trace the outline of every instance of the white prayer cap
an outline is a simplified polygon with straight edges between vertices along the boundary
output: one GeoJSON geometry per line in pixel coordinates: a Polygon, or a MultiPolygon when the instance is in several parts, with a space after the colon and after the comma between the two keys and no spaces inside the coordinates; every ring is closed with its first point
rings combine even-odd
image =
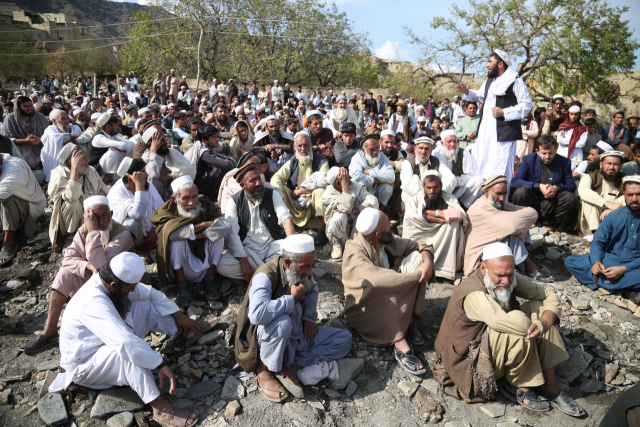
{"type": "Polygon", "coordinates": [[[427,121],[426,117],[422,116],[417,117],[417,122],[425,122],[427,121]]]}
{"type": "Polygon", "coordinates": [[[174,179],[171,184],[172,191],[175,193],[184,185],[188,184],[193,182],[192,178],[188,175],[184,175],[184,176],[174,179]]]}
{"type": "Polygon", "coordinates": [[[451,129],[449,129],[440,133],[440,137],[443,142],[447,136],[456,136],[456,134],[455,130],[451,129]]]}
{"type": "Polygon", "coordinates": [[[394,136],[395,136],[395,132],[389,129],[386,129],[382,131],[381,130],[380,137],[381,138],[387,135],[394,136]]]}
{"type": "Polygon", "coordinates": [[[512,251],[510,247],[504,243],[500,242],[496,242],[488,245],[483,248],[482,261],[488,261],[486,260],[507,256],[513,257],[512,251]]]}
{"type": "Polygon", "coordinates": [[[146,143],[149,143],[151,140],[153,136],[158,130],[153,126],[152,126],[144,132],[142,136],[142,140],[146,143]]]}
{"type": "Polygon", "coordinates": [[[87,198],[86,198],[83,203],[83,207],[85,211],[89,209],[91,207],[95,205],[105,205],[109,208],[109,201],[107,197],[101,196],[92,196],[87,198]]]}
{"type": "Polygon", "coordinates": [[[186,89],[186,86],[181,86],[181,89],[186,89]]]}
{"type": "Polygon", "coordinates": [[[424,106],[419,104],[419,105],[416,106],[416,111],[423,110],[424,110],[424,106]]]}
{"type": "Polygon", "coordinates": [[[580,113],[581,111],[580,107],[578,105],[574,105],[569,108],[568,112],[573,113],[580,113]]]}
{"type": "Polygon", "coordinates": [[[623,176],[622,182],[625,183],[629,182],[632,183],[636,184],[640,184],[640,175],[629,175],[624,177],[623,176]]]}
{"type": "Polygon", "coordinates": [[[332,185],[334,184],[337,179],[338,174],[340,170],[339,166],[334,166],[328,171],[327,176],[327,181],[332,185]]]}
{"type": "Polygon", "coordinates": [[[175,72],[175,69],[172,69],[169,71],[174,72],[175,72]]]}
{"type": "Polygon", "coordinates": [[[380,210],[368,207],[363,210],[358,216],[356,223],[356,230],[365,236],[371,234],[376,228],[379,222],[380,216],[380,210]]]}
{"type": "Polygon", "coordinates": [[[278,119],[276,115],[268,115],[270,116],[266,117],[265,122],[272,121],[270,120],[275,120],[277,121],[278,119]]]}
{"type": "Polygon", "coordinates": [[[498,56],[504,61],[507,66],[511,66],[512,64],[508,54],[504,51],[499,49],[497,49],[493,52],[498,56]]]}
{"type": "Polygon", "coordinates": [[[167,108],[174,107],[175,107],[175,104],[171,103],[167,105],[167,108]]]}
{"type": "Polygon", "coordinates": [[[435,145],[435,141],[428,137],[424,136],[423,136],[414,140],[414,143],[416,146],[420,144],[426,144],[435,145]]]}
{"type": "Polygon", "coordinates": [[[184,75],[181,77],[186,79],[186,75],[184,75]]]}
{"type": "Polygon", "coordinates": [[[94,122],[103,114],[99,112],[96,112],[91,115],[90,120],[94,122]]]}
{"type": "Polygon", "coordinates": [[[63,163],[66,161],[77,146],[78,145],[76,145],[72,143],[68,143],[64,145],[64,146],[61,150],[58,155],[58,160],[63,163]]]}
{"type": "Polygon", "coordinates": [[[336,102],[343,100],[348,100],[348,99],[345,95],[341,95],[336,98],[336,102]]]}
{"type": "Polygon", "coordinates": [[[283,243],[283,247],[284,251],[297,254],[305,254],[315,252],[315,246],[313,237],[307,234],[295,234],[285,238],[283,243]]]}
{"type": "Polygon", "coordinates": [[[428,176],[435,176],[441,180],[442,180],[442,176],[439,172],[438,170],[429,170],[425,172],[425,178],[428,176]]]}
{"type": "Polygon", "coordinates": [[[74,116],[78,113],[81,112],[83,112],[82,108],[78,107],[74,107],[72,111],[74,116]]]}
{"type": "Polygon", "coordinates": [[[110,115],[111,115],[117,112],[116,109],[112,108],[110,108],[105,112],[110,115]]]}
{"type": "Polygon", "coordinates": [[[602,161],[605,157],[612,156],[618,157],[624,160],[627,154],[621,151],[611,150],[607,150],[609,151],[606,151],[598,157],[602,161]]]}
{"type": "Polygon", "coordinates": [[[278,80],[274,80],[274,83],[279,83],[279,81],[278,80]]]}
{"type": "Polygon", "coordinates": [[[128,284],[138,284],[146,271],[144,261],[137,255],[130,252],[122,252],[111,259],[110,264],[111,269],[117,278],[128,284]]]}
{"type": "Polygon", "coordinates": [[[314,115],[317,115],[322,116],[322,113],[320,111],[316,110],[311,110],[306,112],[306,117],[309,118],[314,115]]]}
{"type": "Polygon", "coordinates": [[[557,94],[552,97],[552,100],[560,99],[564,100],[565,99],[563,95],[561,94],[557,94]]]}
{"type": "Polygon", "coordinates": [[[240,113],[240,112],[244,110],[242,106],[237,106],[234,111],[235,111],[236,115],[240,113]]]}
{"type": "Polygon", "coordinates": [[[606,152],[607,151],[612,151],[613,149],[613,147],[607,143],[603,141],[598,141],[600,142],[596,143],[596,146],[606,152]]]}
{"type": "Polygon", "coordinates": [[[121,162],[117,170],[117,175],[121,177],[124,177],[129,169],[130,166],[133,160],[131,157],[125,157],[121,162]]]}
{"type": "Polygon", "coordinates": [[[144,114],[142,113],[150,112],[150,109],[147,107],[143,107],[145,108],[140,109],[138,112],[139,115],[144,114]]]}
{"type": "Polygon", "coordinates": [[[138,118],[135,122],[134,127],[137,129],[141,121],[146,120],[142,118],[138,118]]]}

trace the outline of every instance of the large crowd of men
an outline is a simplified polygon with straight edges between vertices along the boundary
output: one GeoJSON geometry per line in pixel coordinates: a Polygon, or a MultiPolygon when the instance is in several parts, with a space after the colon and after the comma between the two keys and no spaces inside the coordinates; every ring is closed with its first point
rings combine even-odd
{"type": "Polygon", "coordinates": [[[150,331],[183,336],[190,343],[215,326],[218,320],[195,322],[180,311],[201,299],[220,300],[222,277],[250,284],[237,317],[234,351],[241,370],[252,373],[264,398],[277,402],[304,395],[303,387],[338,375],[336,360],[351,352],[351,332],[317,325],[318,285],[312,273],[317,247],[331,245],[331,258],[342,263],[346,320],[365,342],[391,346],[400,368],[420,376],[428,367],[412,350],[426,342],[414,322],[421,315],[429,281],[465,277],[451,297],[435,345],[434,376],[446,393],[469,402],[488,400],[497,392],[534,411],[558,410],[575,417],[585,413],[556,383],[554,367],[569,357],[557,329],[562,307],[553,290],[533,282],[552,283],[554,277],[534,264],[528,253],[529,229],[535,225],[583,234],[591,242],[591,254],[566,258],[566,268],[586,287],[640,291],[640,153],[638,118],[614,110],[611,124],[601,128],[593,111],[555,94],[551,109],[535,108],[528,90],[505,52],[497,49],[487,60],[488,78],[477,91],[459,83],[454,101],[428,98],[422,106],[412,98],[372,96],[296,91],[276,80],[268,86],[214,79],[209,91],[191,90],[185,76],[161,74],[142,91],[134,72],[114,86],[105,78],[93,95],[82,77],[61,87],[55,76],[22,84],[20,92],[1,96],[5,111],[0,138],[0,208],[3,237],[0,263],[3,267],[14,259],[25,237],[33,235],[49,201],[52,210],[49,233],[53,251],[63,252],[62,265],[52,284],[45,330],[24,348],[30,356],[59,344],[63,370],[49,389],[58,392],[73,383],[93,388],[128,385],[153,408],[155,421],[165,426],[192,426],[197,416],[172,406],[161,397],[152,372],[175,389],[175,377],[166,361],[142,339],[150,331]],[[159,279],[174,286],[178,303],[141,281],[145,272],[144,261],[154,249],[159,279]],[[67,300],[60,331],[57,322],[67,300]]]}

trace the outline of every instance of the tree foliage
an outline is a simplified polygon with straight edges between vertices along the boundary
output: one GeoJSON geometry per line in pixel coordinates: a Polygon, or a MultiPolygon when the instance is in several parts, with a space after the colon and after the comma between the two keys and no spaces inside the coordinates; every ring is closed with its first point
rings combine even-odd
{"type": "Polygon", "coordinates": [[[431,23],[432,28],[442,30],[448,37],[441,40],[433,40],[421,37],[410,28],[405,27],[405,32],[411,43],[422,47],[423,58],[418,67],[410,72],[414,74],[422,73],[422,79],[431,84],[448,76],[450,83],[461,79],[462,73],[473,72],[484,75],[487,57],[497,48],[508,52],[521,77],[528,82],[531,94],[541,100],[549,100],[554,93],[560,92],[569,96],[587,93],[597,99],[612,103],[617,101],[616,96],[631,95],[619,93],[610,78],[619,73],[631,73],[635,64],[634,52],[640,45],[632,37],[629,22],[622,19],[621,15],[627,11],[629,7],[613,7],[603,0],[470,0],[469,7],[463,8],[452,4],[450,18],[434,17],[431,23]]]}
{"type": "Polygon", "coordinates": [[[22,37],[18,38],[7,36],[0,36],[0,41],[2,48],[2,53],[9,56],[3,56],[2,61],[2,66],[0,66],[0,75],[7,81],[20,81],[27,77],[29,81],[31,76],[35,75],[39,76],[45,72],[46,58],[41,56],[11,56],[11,54],[18,55],[28,55],[39,54],[42,52],[32,44],[24,43],[22,37]]]}
{"type": "Polygon", "coordinates": [[[172,3],[165,0],[155,0],[147,11],[134,14],[132,20],[134,24],[129,35],[131,41],[122,50],[125,69],[136,71],[147,79],[153,77],[157,71],[165,73],[172,67],[191,77],[197,74],[197,54],[200,29],[204,32],[200,51],[203,76],[209,80],[214,77],[234,78],[238,81],[251,81],[266,82],[275,79],[292,84],[333,85],[360,84],[364,86],[377,85],[377,72],[370,60],[370,43],[366,34],[356,33],[346,15],[337,11],[336,6],[328,7],[311,0],[274,0],[267,2],[255,0],[178,0],[172,3]]]}

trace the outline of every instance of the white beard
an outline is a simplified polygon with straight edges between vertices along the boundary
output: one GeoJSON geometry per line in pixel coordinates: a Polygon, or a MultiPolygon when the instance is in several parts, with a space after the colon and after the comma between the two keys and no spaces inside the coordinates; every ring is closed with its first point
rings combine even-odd
{"type": "Polygon", "coordinates": [[[178,216],[182,217],[193,218],[199,215],[204,209],[204,208],[200,202],[199,202],[196,208],[192,209],[191,211],[187,211],[185,207],[179,203],[177,203],[177,206],[178,216]]]}
{"type": "Polygon", "coordinates": [[[483,278],[485,286],[489,293],[493,298],[501,307],[505,312],[511,311],[510,298],[511,294],[517,283],[517,278],[514,273],[513,280],[508,290],[496,290],[496,287],[493,283],[490,276],[487,271],[487,274],[483,278]]]}
{"type": "Polygon", "coordinates": [[[296,154],[296,158],[301,166],[305,166],[312,162],[312,157],[311,155],[303,156],[299,154],[296,154]]]}
{"type": "Polygon", "coordinates": [[[419,163],[426,164],[428,161],[430,156],[428,157],[420,157],[416,155],[416,159],[419,163]]]}
{"type": "Polygon", "coordinates": [[[296,264],[292,263],[292,268],[284,270],[284,274],[288,285],[290,287],[300,282],[304,285],[307,292],[311,289],[311,282],[310,277],[301,278],[295,271],[295,265],[296,264]]]}
{"type": "Polygon", "coordinates": [[[66,127],[61,126],[60,124],[56,123],[56,126],[60,132],[65,133],[71,133],[71,129],[70,126],[65,128],[66,127]]]}
{"type": "Polygon", "coordinates": [[[370,167],[374,168],[379,164],[380,160],[380,156],[379,154],[375,157],[370,156],[369,154],[365,153],[365,159],[370,167]]]}
{"type": "Polygon", "coordinates": [[[98,230],[100,234],[100,240],[103,247],[104,249],[107,246],[110,240],[110,235],[113,228],[113,220],[110,220],[107,230],[98,230]]]}
{"type": "Polygon", "coordinates": [[[454,163],[457,163],[458,159],[459,147],[455,147],[457,148],[455,150],[451,150],[445,149],[444,152],[446,159],[454,163]]]}

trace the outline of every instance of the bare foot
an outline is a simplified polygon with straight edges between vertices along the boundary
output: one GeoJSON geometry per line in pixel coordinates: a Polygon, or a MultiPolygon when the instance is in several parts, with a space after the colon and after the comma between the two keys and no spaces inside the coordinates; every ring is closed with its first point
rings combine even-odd
{"type": "MultiPolygon", "coordinates": [[[[1,251],[13,252],[11,251],[13,251],[15,247],[15,243],[11,244],[10,244],[5,241],[2,247],[1,251]]],[[[8,258],[0,258],[0,263],[4,263],[8,258]]]]}

